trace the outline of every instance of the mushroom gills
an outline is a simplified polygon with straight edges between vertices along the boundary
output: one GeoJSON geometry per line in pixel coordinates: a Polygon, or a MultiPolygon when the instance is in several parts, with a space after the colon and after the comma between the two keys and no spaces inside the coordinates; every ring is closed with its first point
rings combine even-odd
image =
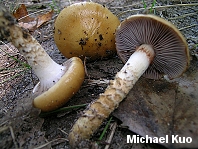
{"type": "Polygon", "coordinates": [[[48,63],[48,67],[46,67],[42,69],[37,70],[37,72],[36,72],[38,79],[39,77],[40,82],[34,87],[32,92],[34,97],[38,96],[39,95],[45,91],[46,91],[58,82],[65,73],[67,70],[66,66],[60,65],[54,62],[55,61],[51,61],[48,63]]]}
{"type": "Polygon", "coordinates": [[[54,110],[64,105],[80,88],[84,80],[84,76],[85,74],[83,64],[80,58],[76,57],[73,57],[69,59],[64,63],[63,64],[66,68],[65,74],[56,82],[56,84],[51,87],[48,91],[44,92],[40,95],[34,98],[33,105],[38,108],[45,112],[49,111],[54,110]]]}

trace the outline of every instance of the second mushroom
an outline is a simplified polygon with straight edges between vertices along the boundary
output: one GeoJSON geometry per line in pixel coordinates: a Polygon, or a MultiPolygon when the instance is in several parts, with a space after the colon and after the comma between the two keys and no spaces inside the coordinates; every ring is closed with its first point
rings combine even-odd
{"type": "Polygon", "coordinates": [[[69,135],[69,140],[72,147],[74,148],[82,141],[90,138],[93,133],[97,130],[102,123],[111,113],[127,95],[134,85],[139,78],[143,75],[148,78],[155,79],[159,79],[165,75],[170,79],[180,76],[187,68],[189,64],[189,53],[186,41],[178,29],[174,25],[167,21],[161,18],[154,15],[135,15],[128,18],[121,23],[117,30],[116,35],[116,46],[117,52],[120,57],[125,64],[121,70],[117,73],[114,80],[110,81],[109,85],[106,89],[104,93],[100,94],[99,98],[96,101],[89,105],[88,109],[84,111],[83,115],[77,120],[72,129],[69,135]]]}
{"type": "Polygon", "coordinates": [[[116,53],[115,42],[115,33],[116,29],[120,23],[119,19],[109,10],[104,6],[100,4],[92,2],[80,2],[71,5],[65,8],[61,11],[56,19],[54,26],[55,27],[54,40],[57,46],[61,52],[65,57],[70,58],[74,56],[79,57],[82,59],[86,58],[88,60],[94,60],[99,59],[110,56],[116,53]]]}
{"type": "Polygon", "coordinates": [[[50,58],[50,57],[42,47],[37,41],[36,39],[31,36],[28,32],[16,25],[15,21],[11,14],[2,6],[0,6],[0,39],[5,39],[11,42],[20,52],[24,56],[38,78],[39,78],[40,82],[34,87],[33,92],[33,105],[38,108],[45,112],[48,111],[54,110],[64,105],[79,89],[84,80],[84,74],[85,76],[84,67],[81,59],[77,57],[74,57],[68,60],[62,65],[58,64],[50,58]]]}

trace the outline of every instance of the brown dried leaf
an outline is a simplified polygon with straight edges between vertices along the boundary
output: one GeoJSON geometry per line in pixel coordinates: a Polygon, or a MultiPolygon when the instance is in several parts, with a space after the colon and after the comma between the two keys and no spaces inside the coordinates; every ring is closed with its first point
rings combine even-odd
{"type": "Polygon", "coordinates": [[[50,20],[51,20],[53,14],[53,10],[50,10],[52,11],[45,13],[47,14],[40,15],[37,17],[38,19],[37,29],[39,27],[44,23],[50,20]]]}
{"type": "Polygon", "coordinates": [[[52,18],[53,12],[53,10],[50,11],[44,14],[40,15],[35,18],[31,17],[28,16],[28,12],[25,5],[23,4],[21,4],[19,8],[16,10],[15,10],[13,14],[16,19],[18,19],[19,23],[18,22],[19,26],[20,26],[31,31],[33,31],[40,27],[42,24],[48,21],[52,18]]]}
{"type": "Polygon", "coordinates": [[[13,13],[13,14],[16,19],[19,19],[23,17],[28,15],[28,13],[25,5],[23,4],[21,4],[20,7],[17,8],[13,13]]]}
{"type": "Polygon", "coordinates": [[[24,22],[27,23],[32,21],[35,20],[35,19],[28,16],[28,12],[25,5],[23,4],[21,4],[20,7],[13,12],[14,17],[20,22],[24,22]]]}
{"type": "Polygon", "coordinates": [[[173,80],[176,82],[158,81],[150,80],[143,78],[141,78],[130,92],[126,99],[120,104],[119,108],[115,111],[113,115],[120,119],[123,123],[123,125],[128,126],[130,130],[144,137],[147,135],[151,137],[164,137],[168,134],[168,143],[163,143],[164,146],[171,148],[171,147],[182,148],[198,148],[198,142],[197,140],[198,132],[198,73],[197,68],[189,70],[185,75],[187,76],[173,80]],[[192,137],[192,143],[172,143],[172,135],[180,137],[192,137]]]}

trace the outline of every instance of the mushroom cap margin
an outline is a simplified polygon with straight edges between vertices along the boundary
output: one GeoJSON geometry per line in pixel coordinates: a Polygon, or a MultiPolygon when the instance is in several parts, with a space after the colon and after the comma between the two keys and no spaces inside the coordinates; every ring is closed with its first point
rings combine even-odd
{"type": "Polygon", "coordinates": [[[85,74],[84,66],[81,59],[77,57],[72,57],[64,63],[62,64],[66,66],[67,66],[67,70],[65,73],[58,82],[47,91],[46,91],[40,95],[33,99],[33,106],[39,109],[41,109],[41,111],[46,112],[54,110],[64,105],[80,88],[84,80],[85,74]]]}

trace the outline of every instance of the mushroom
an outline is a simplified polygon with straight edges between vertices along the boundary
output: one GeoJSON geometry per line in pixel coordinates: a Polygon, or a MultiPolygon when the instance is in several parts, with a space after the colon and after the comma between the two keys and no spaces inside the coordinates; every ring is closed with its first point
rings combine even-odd
{"type": "Polygon", "coordinates": [[[104,6],[93,2],[79,2],[81,3],[76,3],[67,7],[62,10],[56,19],[55,24],[55,28],[54,39],[56,44],[58,48],[65,57],[69,58],[75,56],[80,57],[82,60],[85,56],[89,60],[93,60],[109,56],[116,52],[115,43],[115,33],[116,29],[120,23],[119,19],[104,6]]]}
{"type": "Polygon", "coordinates": [[[75,148],[78,144],[80,142],[91,137],[92,134],[96,131],[103,121],[105,119],[109,116],[114,109],[118,107],[119,103],[125,98],[136,82],[141,76],[143,74],[145,77],[153,79],[158,79],[165,75],[171,79],[180,76],[187,68],[189,64],[189,53],[186,41],[182,35],[179,31],[174,25],[167,21],[161,18],[154,15],[135,15],[128,18],[121,23],[116,32],[116,47],[118,54],[125,64],[121,70],[116,74],[115,79],[110,82],[104,93],[100,94],[98,99],[94,102],[85,110],[83,114],[75,123],[69,135],[69,140],[72,147],[75,148]]]}
{"type": "Polygon", "coordinates": [[[43,111],[50,111],[55,109],[61,106],[67,102],[79,89],[84,79],[85,74],[83,64],[81,59],[77,57],[74,57],[65,62],[62,66],[53,61],[38,42],[28,32],[16,25],[14,19],[10,14],[5,8],[1,7],[0,14],[0,39],[6,39],[12,43],[20,52],[24,56],[36,75],[40,81],[33,90],[33,97],[35,97],[33,104],[35,107],[40,109],[43,111]]]}

